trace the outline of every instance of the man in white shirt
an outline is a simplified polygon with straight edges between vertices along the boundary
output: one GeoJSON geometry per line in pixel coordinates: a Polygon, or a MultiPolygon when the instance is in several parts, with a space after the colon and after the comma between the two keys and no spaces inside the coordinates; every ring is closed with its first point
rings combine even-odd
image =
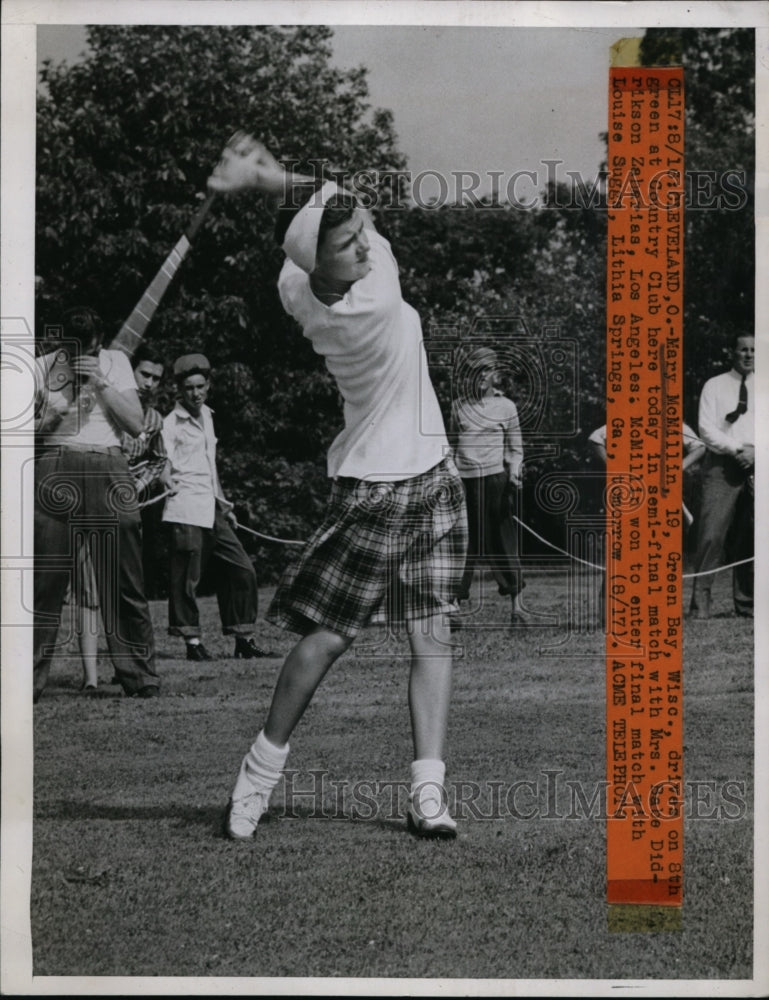
{"type": "Polygon", "coordinates": [[[76,309],[66,315],[61,348],[36,359],[35,551],[34,596],[34,697],[37,702],[46,685],[68,582],[73,579],[75,560],[81,547],[87,548],[94,573],[107,643],[117,678],[128,696],[153,697],[159,693],[159,681],[154,664],[154,636],[144,589],[141,546],[141,525],[134,483],[121,448],[122,431],[135,436],[141,432],[143,415],[130,362],[122,352],[101,349],[103,330],[98,316],[89,309],[76,309]]]}
{"type": "Polygon", "coordinates": [[[702,388],[699,405],[699,434],[708,449],[702,464],[702,493],[695,564],[695,573],[708,575],[695,576],[691,602],[691,617],[704,620],[710,617],[713,575],[708,572],[717,570],[728,550],[730,561],[741,562],[733,570],[733,604],[737,616],[753,618],[753,526],[754,508],[753,485],[755,431],[754,422],[754,366],[755,352],[753,335],[737,335],[733,344],[733,365],[731,370],[708,380],[702,388]]]}
{"type": "Polygon", "coordinates": [[[239,659],[269,656],[255,644],[254,631],[257,614],[257,582],[255,570],[234,530],[236,523],[231,504],[223,495],[216,465],[216,440],[211,409],[204,403],[209,393],[211,368],[203,354],[188,354],[177,359],[172,367],[180,398],[163,423],[163,435],[174,492],[165,502],[163,521],[169,525],[171,553],[168,634],[184,637],[187,660],[201,661],[212,659],[202,642],[196,594],[203,572],[211,559],[217,564],[216,589],[223,634],[235,636],[234,656],[239,659]]]}
{"type": "Polygon", "coordinates": [[[417,837],[455,838],[456,824],[448,810],[445,796],[443,751],[450,694],[452,659],[448,613],[456,609],[455,596],[464,564],[467,530],[463,487],[452,460],[438,404],[428,373],[418,313],[402,299],[397,265],[389,245],[351,195],[329,181],[313,191],[314,179],[289,174],[260,143],[239,132],[228,144],[208,186],[224,195],[249,190],[292,200],[279,214],[275,237],[287,254],[278,285],[282,302],[333,375],[344,402],[344,426],[329,449],[328,472],[334,483],[325,519],[280,582],[267,618],[301,636],[283,665],[265,724],[242,764],[228,807],[226,829],[231,839],[251,840],[290,751],[288,740],[327,671],[368,623],[384,621],[404,626],[412,650],[409,697],[414,752],[407,826],[417,837]],[[302,183],[308,187],[303,203],[293,197],[302,183]]]}

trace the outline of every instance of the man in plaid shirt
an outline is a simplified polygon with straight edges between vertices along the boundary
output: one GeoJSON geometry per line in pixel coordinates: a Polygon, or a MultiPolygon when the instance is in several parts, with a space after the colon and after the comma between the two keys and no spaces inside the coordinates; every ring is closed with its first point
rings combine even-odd
{"type": "Polygon", "coordinates": [[[144,412],[143,429],[137,438],[124,433],[122,437],[121,446],[134,479],[139,498],[145,500],[149,497],[155,484],[159,482],[165,491],[173,492],[170,476],[166,451],[162,436],[163,418],[153,406],[164,368],[163,362],[147,344],[141,344],[131,359],[139,396],[144,412]]]}

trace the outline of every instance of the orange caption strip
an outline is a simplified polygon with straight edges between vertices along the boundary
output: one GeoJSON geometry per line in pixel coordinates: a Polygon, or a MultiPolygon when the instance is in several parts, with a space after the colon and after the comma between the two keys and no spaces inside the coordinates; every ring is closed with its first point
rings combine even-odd
{"type": "Polygon", "coordinates": [[[612,68],[609,83],[607,320],[607,477],[606,642],[608,818],[607,831],[607,892],[609,904],[682,905],[683,882],[682,581],[682,494],[684,90],[682,68],[612,68]]]}

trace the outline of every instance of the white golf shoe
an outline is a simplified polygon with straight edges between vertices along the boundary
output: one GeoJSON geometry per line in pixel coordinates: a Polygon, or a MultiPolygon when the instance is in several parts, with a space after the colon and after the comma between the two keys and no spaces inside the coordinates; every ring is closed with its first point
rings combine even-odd
{"type": "Polygon", "coordinates": [[[270,792],[255,791],[241,798],[230,800],[225,820],[226,834],[230,839],[244,841],[253,839],[259,821],[269,807],[270,792]]]}
{"type": "Polygon", "coordinates": [[[422,839],[455,839],[457,834],[457,823],[450,815],[443,791],[435,783],[427,782],[419,788],[410,798],[407,816],[407,827],[410,833],[422,839]]]}

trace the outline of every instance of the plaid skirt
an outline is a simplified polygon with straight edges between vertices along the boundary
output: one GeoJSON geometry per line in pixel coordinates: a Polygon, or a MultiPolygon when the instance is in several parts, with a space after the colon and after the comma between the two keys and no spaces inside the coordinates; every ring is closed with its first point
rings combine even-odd
{"type": "Polygon", "coordinates": [[[334,480],[325,520],[308,541],[297,560],[284,573],[265,618],[277,626],[304,635],[318,625],[351,638],[369,624],[409,622],[456,610],[456,595],[464,567],[467,543],[467,524],[463,486],[452,459],[448,458],[419,476],[396,482],[371,482],[341,477],[334,480]]]}
{"type": "Polygon", "coordinates": [[[77,544],[74,578],[68,587],[65,597],[65,603],[88,609],[98,610],[100,606],[99,601],[99,594],[89,548],[83,540],[77,544]]]}

